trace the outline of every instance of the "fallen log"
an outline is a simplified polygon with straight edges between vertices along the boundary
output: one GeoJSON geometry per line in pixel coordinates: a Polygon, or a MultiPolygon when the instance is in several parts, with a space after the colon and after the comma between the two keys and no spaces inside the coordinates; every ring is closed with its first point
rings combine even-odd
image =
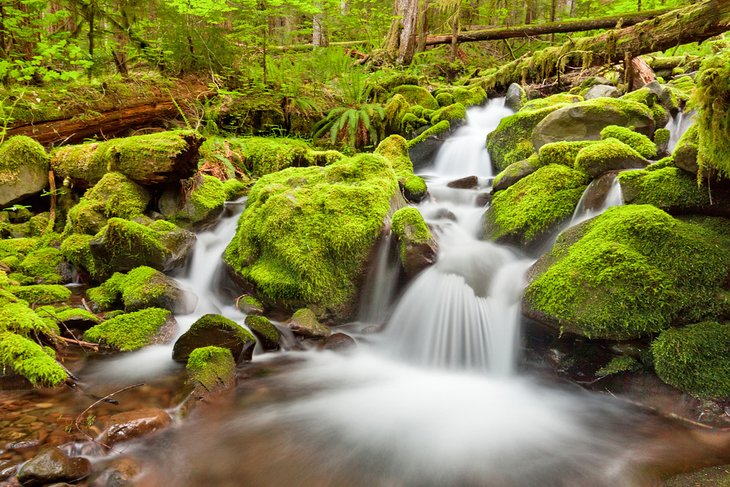
{"type": "Polygon", "coordinates": [[[529,57],[524,57],[504,65],[493,74],[483,78],[472,80],[472,84],[480,84],[487,92],[502,92],[513,82],[520,83],[537,82],[556,76],[560,76],[567,66],[577,66],[585,68],[610,65],[645,54],[666,50],[676,46],[693,42],[700,42],[730,30],[730,0],[704,0],[693,5],[675,10],[650,20],[625,28],[611,30],[595,36],[572,39],[559,46],[544,49],[529,57]]]}

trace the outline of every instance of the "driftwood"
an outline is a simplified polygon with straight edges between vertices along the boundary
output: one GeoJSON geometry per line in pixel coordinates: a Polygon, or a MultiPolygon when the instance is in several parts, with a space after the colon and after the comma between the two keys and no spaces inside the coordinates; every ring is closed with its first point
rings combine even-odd
{"type": "Polygon", "coordinates": [[[524,57],[503,66],[490,76],[472,81],[481,84],[487,91],[496,92],[503,91],[511,83],[539,82],[556,76],[560,76],[567,66],[578,66],[584,68],[610,65],[642,55],[665,50],[687,43],[700,42],[730,30],[730,0],[705,0],[693,5],[675,10],[655,18],[626,28],[610,30],[599,35],[569,40],[560,46],[544,49],[529,57],[524,57]]]}

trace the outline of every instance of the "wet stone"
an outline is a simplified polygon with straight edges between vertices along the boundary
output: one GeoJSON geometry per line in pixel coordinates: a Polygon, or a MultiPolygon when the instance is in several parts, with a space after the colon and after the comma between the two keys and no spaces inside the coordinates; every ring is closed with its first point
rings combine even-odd
{"type": "Polygon", "coordinates": [[[163,410],[155,408],[146,408],[144,409],[116,414],[108,418],[108,425],[102,434],[101,438],[101,442],[107,445],[111,446],[118,443],[141,437],[167,427],[171,423],[171,419],[167,412],[163,410]]]}
{"type": "Polygon", "coordinates": [[[469,176],[455,180],[451,181],[446,185],[450,188],[459,189],[476,189],[478,186],[478,180],[477,176],[469,176]]]}
{"type": "Polygon", "coordinates": [[[32,459],[23,466],[17,476],[19,482],[24,486],[36,486],[45,485],[56,482],[76,481],[88,476],[91,470],[91,465],[88,459],[77,457],[70,457],[57,447],[45,447],[32,459]]]}
{"type": "Polygon", "coordinates": [[[333,334],[325,339],[320,349],[331,351],[340,352],[352,349],[356,347],[356,343],[354,339],[348,335],[339,332],[333,334]]]}

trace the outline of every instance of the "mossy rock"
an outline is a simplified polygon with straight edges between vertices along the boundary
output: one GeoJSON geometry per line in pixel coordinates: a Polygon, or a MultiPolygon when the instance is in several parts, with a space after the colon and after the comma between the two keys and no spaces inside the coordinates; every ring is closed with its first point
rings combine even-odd
{"type": "Polygon", "coordinates": [[[597,98],[562,107],[548,114],[535,126],[532,135],[532,141],[535,151],[549,142],[585,140],[599,140],[601,130],[610,125],[627,126],[632,126],[634,130],[647,136],[652,136],[656,127],[651,110],[645,105],[636,101],[608,98],[597,98]]]}
{"type": "Polygon", "coordinates": [[[183,226],[210,222],[215,220],[222,214],[227,195],[222,181],[215,177],[207,175],[198,175],[190,179],[181,182],[182,189],[166,191],[160,199],[159,206],[161,212],[166,219],[183,226]],[[185,190],[182,188],[190,188],[185,190]]]}
{"type": "Polygon", "coordinates": [[[319,322],[314,312],[308,308],[303,308],[298,310],[293,314],[288,323],[289,329],[295,334],[307,338],[311,338],[315,339],[328,337],[332,334],[331,330],[325,325],[319,322]]]}
{"type": "Polygon", "coordinates": [[[195,349],[191,352],[186,364],[186,368],[189,374],[190,381],[198,387],[202,387],[206,393],[218,392],[222,390],[229,389],[235,384],[236,372],[236,363],[229,349],[213,346],[208,346],[195,349]]]}
{"type": "Polygon", "coordinates": [[[570,167],[574,167],[578,153],[584,148],[596,143],[598,141],[559,141],[546,144],[541,147],[538,152],[540,166],[552,164],[561,164],[570,167]]]}
{"type": "Polygon", "coordinates": [[[430,121],[432,125],[436,125],[440,122],[445,121],[449,121],[452,126],[463,122],[466,118],[466,109],[464,105],[458,102],[451,105],[437,109],[430,117],[430,121]]]}
{"type": "Polygon", "coordinates": [[[410,175],[403,182],[399,181],[402,192],[405,199],[411,202],[417,203],[423,200],[428,195],[428,189],[425,181],[422,177],[415,175],[410,175]]]}
{"type": "Polygon", "coordinates": [[[251,190],[246,208],[240,218],[236,234],[224,253],[224,260],[238,277],[255,286],[259,297],[291,308],[305,304],[314,304],[338,314],[348,315],[356,295],[356,285],[364,270],[366,262],[382,228],[384,219],[390,208],[389,200],[397,194],[397,177],[389,160],[379,154],[362,154],[323,167],[291,168],[262,177],[251,190]]]}
{"type": "Polygon", "coordinates": [[[516,83],[511,83],[506,92],[505,101],[504,103],[506,107],[514,111],[519,111],[523,105],[528,99],[526,92],[520,85],[516,83]]]}
{"type": "Polygon", "coordinates": [[[454,98],[452,94],[447,92],[441,92],[435,97],[439,107],[443,107],[448,106],[454,103],[454,98]]]}
{"type": "Polygon", "coordinates": [[[101,322],[100,318],[86,309],[70,306],[65,306],[57,307],[48,305],[39,307],[34,310],[37,315],[48,323],[49,327],[57,327],[59,323],[63,324],[65,328],[87,329],[101,322]]]}
{"type": "Polygon", "coordinates": [[[244,159],[244,169],[255,177],[271,174],[290,167],[305,167],[315,165],[325,165],[336,161],[343,157],[338,151],[315,151],[305,140],[290,138],[275,138],[251,137],[242,139],[242,152],[244,159]]]}
{"type": "Polygon", "coordinates": [[[662,157],[668,155],[669,141],[670,143],[671,133],[668,129],[664,128],[660,128],[655,130],[653,141],[656,147],[657,156],[662,157]]]}
{"type": "Polygon", "coordinates": [[[381,141],[375,151],[375,154],[382,155],[388,160],[395,171],[403,194],[407,200],[417,202],[422,200],[427,195],[427,189],[425,181],[420,177],[413,174],[413,165],[409,154],[408,141],[399,135],[393,134],[381,141]]]}
{"type": "Polygon", "coordinates": [[[149,191],[120,172],[108,172],[90,189],[85,193],[84,198],[100,204],[104,215],[108,217],[116,217],[130,219],[142,214],[146,209],[151,199],[149,191]]]}
{"type": "Polygon", "coordinates": [[[23,336],[10,332],[0,332],[0,367],[7,368],[29,380],[35,386],[58,386],[68,378],[68,374],[62,366],[55,360],[55,356],[50,355],[50,350],[23,336]]]}
{"type": "Polygon", "coordinates": [[[716,214],[725,214],[730,217],[730,202],[726,199],[724,204],[712,204],[707,188],[698,187],[695,177],[676,167],[666,167],[660,169],[627,171],[620,173],[618,177],[621,185],[624,202],[634,204],[650,204],[673,214],[693,213],[716,214]]]}
{"type": "Polygon", "coordinates": [[[700,321],[726,315],[730,308],[725,280],[730,269],[730,224],[722,218],[697,217],[684,221],[675,219],[652,205],[628,205],[610,208],[599,216],[569,229],[560,236],[550,252],[539,259],[530,272],[531,280],[523,297],[523,312],[530,317],[562,331],[597,339],[629,340],[656,333],[673,325],[700,321]]]}
{"type": "Polygon", "coordinates": [[[615,375],[628,372],[632,372],[640,369],[641,365],[634,357],[628,356],[619,356],[617,357],[613,357],[610,362],[596,371],[595,375],[598,377],[606,377],[611,375],[615,375]]]}
{"type": "Polygon", "coordinates": [[[542,98],[538,98],[527,101],[522,105],[521,110],[531,111],[532,110],[539,110],[556,105],[563,106],[583,101],[583,96],[567,93],[559,93],[557,94],[542,98]]]}
{"type": "Polygon", "coordinates": [[[245,319],[245,324],[257,338],[262,347],[266,351],[279,350],[279,343],[281,336],[279,330],[273,325],[269,319],[263,316],[255,315],[248,315],[245,319]]]}
{"type": "Polygon", "coordinates": [[[0,332],[10,332],[24,336],[31,337],[44,336],[51,337],[60,333],[58,322],[45,320],[29,307],[28,302],[20,299],[9,291],[5,291],[12,297],[4,297],[0,296],[0,332]]]}
{"type": "Polygon", "coordinates": [[[29,137],[23,136],[14,136],[0,144],[0,207],[16,202],[27,196],[41,192],[48,185],[49,163],[49,157],[42,146],[37,142],[29,137]]]}
{"type": "Polygon", "coordinates": [[[419,105],[411,106],[405,97],[399,94],[394,94],[383,107],[384,115],[385,129],[386,133],[398,133],[407,134],[413,127],[413,122],[419,120],[423,112],[423,107],[419,105]]]}
{"type": "Polygon", "coordinates": [[[245,294],[237,298],[236,305],[239,310],[247,315],[263,315],[265,309],[261,301],[254,296],[250,294],[245,294]]]}
{"type": "Polygon", "coordinates": [[[412,161],[420,162],[424,164],[430,163],[433,157],[446,139],[451,135],[451,122],[444,120],[437,124],[427,128],[421,132],[415,137],[408,141],[409,154],[412,161]]]}
{"type": "Polygon", "coordinates": [[[525,177],[533,173],[542,166],[539,158],[535,153],[531,156],[524,160],[511,164],[497,175],[494,179],[492,185],[492,190],[496,192],[506,189],[525,177]]]}
{"type": "Polygon", "coordinates": [[[206,314],[193,323],[189,330],[179,337],[173,346],[172,359],[181,363],[186,363],[194,350],[201,347],[214,346],[229,349],[236,363],[251,360],[256,340],[250,332],[233,321],[220,315],[212,314],[206,314]]]}
{"type": "Polygon", "coordinates": [[[653,141],[644,135],[634,131],[630,128],[613,125],[605,128],[600,133],[601,139],[614,138],[628,145],[646,159],[654,159],[657,155],[657,146],[653,141]]]}
{"type": "Polygon", "coordinates": [[[535,245],[545,236],[555,229],[556,225],[567,219],[572,215],[579,200],[588,183],[588,178],[585,173],[560,165],[553,164],[541,168],[520,180],[505,190],[494,194],[490,205],[485,214],[485,235],[491,240],[528,247],[535,245]]]}
{"type": "Polygon", "coordinates": [[[225,196],[225,201],[233,201],[237,200],[247,194],[249,188],[251,184],[251,180],[233,179],[229,179],[223,182],[223,189],[225,196]]]}
{"type": "Polygon", "coordinates": [[[407,275],[412,277],[436,261],[436,244],[420,212],[414,207],[409,206],[397,210],[392,216],[392,229],[398,240],[401,264],[407,275]]]}
{"type": "MultiPolygon", "coordinates": [[[[452,102],[443,104],[439,101],[439,105],[442,107],[450,105],[454,103],[460,103],[466,107],[474,106],[483,104],[487,98],[487,93],[481,86],[475,85],[470,87],[458,86],[450,86],[436,90],[438,102],[438,96],[446,95],[450,95],[452,102]]],[[[442,97],[445,102],[448,98],[442,97]]]]}
{"type": "Polygon", "coordinates": [[[595,178],[607,172],[616,170],[640,168],[646,167],[649,163],[640,154],[628,145],[617,139],[612,138],[608,138],[585,147],[578,152],[575,161],[575,168],[586,173],[592,177],[595,178]]]}
{"type": "Polygon", "coordinates": [[[422,87],[414,85],[401,85],[392,90],[393,94],[401,95],[410,105],[418,105],[428,109],[436,110],[439,109],[439,104],[432,94],[426,89],[422,87]]]}
{"type": "Polygon", "coordinates": [[[35,283],[40,284],[60,284],[63,280],[61,274],[62,270],[63,255],[60,250],[52,247],[45,247],[40,249],[29,252],[22,261],[18,264],[18,271],[27,276],[32,277],[35,283]]]}
{"type": "Polygon", "coordinates": [[[698,124],[694,124],[688,128],[686,132],[682,136],[674,149],[672,156],[676,166],[691,174],[697,174],[699,171],[698,152],[699,154],[699,137],[698,124]]]}
{"type": "Polygon", "coordinates": [[[698,159],[701,168],[708,172],[716,172],[726,178],[730,178],[730,87],[728,83],[730,76],[730,50],[725,49],[705,59],[697,77],[697,87],[695,91],[693,101],[697,110],[696,124],[699,135],[698,159]]]}
{"type": "Polygon", "coordinates": [[[702,398],[730,399],[730,362],[727,357],[730,352],[730,327],[729,323],[711,322],[703,322],[690,325],[683,328],[674,328],[663,331],[652,344],[651,348],[656,373],[664,382],[692,395],[702,398]]]}
{"type": "Polygon", "coordinates": [[[556,110],[560,109],[563,105],[558,104],[535,110],[523,110],[502,119],[496,129],[487,136],[487,148],[493,164],[498,171],[502,171],[511,164],[528,158],[535,151],[532,141],[533,130],[543,119],[556,110]]]}
{"type": "Polygon", "coordinates": [[[69,299],[72,293],[69,289],[63,286],[55,284],[37,284],[37,285],[11,286],[6,289],[21,299],[37,305],[49,304],[66,301],[69,299]]]}
{"type": "Polygon", "coordinates": [[[62,147],[53,152],[50,165],[59,177],[68,179],[78,187],[88,187],[94,185],[108,172],[119,172],[138,183],[144,185],[153,185],[190,177],[197,170],[198,150],[204,139],[194,131],[170,131],[109,140],[105,142],[62,147]]]}
{"type": "Polygon", "coordinates": [[[125,272],[144,265],[163,271],[168,271],[183,265],[194,245],[195,235],[166,221],[146,222],[147,226],[133,221],[116,218],[111,218],[106,226],[88,242],[90,256],[93,260],[92,268],[87,268],[92,277],[99,280],[109,277],[114,272],[125,272]]]}
{"type": "Polygon", "coordinates": [[[660,103],[660,95],[663,89],[657,82],[653,87],[645,86],[637,90],[627,93],[621,97],[622,100],[633,101],[644,104],[651,111],[656,127],[664,127],[669,120],[669,114],[667,109],[660,103]]]}
{"type": "Polygon", "coordinates": [[[93,257],[91,253],[89,244],[93,240],[94,236],[83,234],[75,234],[69,236],[63,240],[60,250],[64,258],[78,270],[85,271],[92,275],[96,275],[96,265],[93,257]]]}
{"type": "Polygon", "coordinates": [[[117,316],[101,323],[87,330],[84,334],[84,340],[97,343],[121,351],[132,351],[156,343],[163,343],[169,339],[175,324],[174,318],[169,310],[157,308],[149,308],[117,316]]]}

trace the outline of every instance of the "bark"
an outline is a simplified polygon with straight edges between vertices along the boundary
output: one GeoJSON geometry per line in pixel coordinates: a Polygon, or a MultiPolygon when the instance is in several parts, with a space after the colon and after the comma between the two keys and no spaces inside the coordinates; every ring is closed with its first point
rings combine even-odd
{"type": "Polygon", "coordinates": [[[648,65],[646,61],[639,57],[635,57],[630,62],[630,85],[632,90],[638,89],[655,80],[656,80],[656,76],[652,68],[648,65]]]}
{"type": "Polygon", "coordinates": [[[560,75],[564,68],[569,65],[586,67],[610,65],[622,61],[626,58],[630,60],[640,55],[666,50],[675,46],[695,42],[700,42],[730,30],[730,0],[705,0],[694,5],[674,10],[658,17],[626,28],[611,30],[595,36],[571,40],[559,46],[538,51],[534,56],[519,59],[503,66],[494,74],[482,80],[483,87],[488,91],[502,91],[511,83],[537,81],[560,75]]]}
{"type": "Polygon", "coordinates": [[[410,63],[415,52],[417,37],[418,0],[396,0],[394,16],[386,39],[385,48],[386,53],[399,64],[406,65],[410,63]]]}

